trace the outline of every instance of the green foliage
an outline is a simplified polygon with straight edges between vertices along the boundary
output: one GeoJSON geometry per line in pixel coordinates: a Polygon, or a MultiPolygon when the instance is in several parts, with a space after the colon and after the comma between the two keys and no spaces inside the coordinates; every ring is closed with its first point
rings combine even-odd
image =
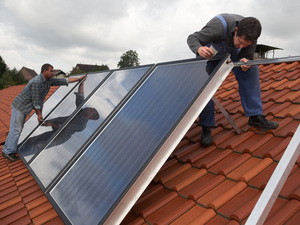
{"type": "Polygon", "coordinates": [[[83,71],[78,68],[72,67],[72,69],[70,73],[68,74],[71,75],[78,74],[82,74],[86,72],[84,71],[83,71]]]}
{"type": "Polygon", "coordinates": [[[15,68],[11,70],[9,70],[10,75],[12,78],[14,82],[14,85],[23,84],[27,83],[28,82],[21,73],[20,71],[19,71],[15,68]]]}
{"type": "Polygon", "coordinates": [[[99,66],[97,65],[96,64],[92,72],[101,71],[109,70],[109,69],[108,65],[105,65],[103,64],[99,66]]]}
{"type": "Polygon", "coordinates": [[[6,88],[6,83],[1,77],[0,80],[0,90],[6,88]]]}
{"type": "Polygon", "coordinates": [[[4,73],[8,70],[8,68],[5,62],[2,58],[0,55],[0,79],[4,73]]]}
{"type": "Polygon", "coordinates": [[[5,84],[5,87],[12,86],[14,85],[14,82],[12,77],[10,73],[10,71],[5,72],[2,76],[1,79],[2,80],[3,80],[5,84]]]}
{"type": "Polygon", "coordinates": [[[74,67],[73,67],[70,73],[69,74],[69,75],[80,74],[91,72],[101,71],[108,70],[109,70],[109,69],[108,65],[103,65],[105,64],[100,65],[100,66],[96,64],[95,67],[94,65],[92,71],[85,71],[78,69],[80,68],[74,67]]]}
{"type": "Polygon", "coordinates": [[[117,65],[119,68],[123,68],[130,67],[138,66],[140,65],[139,61],[138,54],[136,51],[130,50],[120,56],[120,60],[117,65]]]}
{"type": "Polygon", "coordinates": [[[27,81],[17,69],[15,68],[11,70],[10,71],[1,56],[0,57],[0,89],[3,89],[10,86],[27,83],[27,81]]]}

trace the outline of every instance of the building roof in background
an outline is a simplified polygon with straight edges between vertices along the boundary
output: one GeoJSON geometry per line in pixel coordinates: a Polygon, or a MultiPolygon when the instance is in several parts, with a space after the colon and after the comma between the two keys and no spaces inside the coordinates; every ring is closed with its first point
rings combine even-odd
{"type": "Polygon", "coordinates": [[[26,67],[22,67],[20,71],[26,80],[30,80],[36,76],[37,74],[35,71],[26,67]]]}
{"type": "Polygon", "coordinates": [[[55,77],[56,76],[61,74],[65,75],[67,74],[63,71],[59,69],[55,69],[54,72],[55,77]]]}
{"type": "Polygon", "coordinates": [[[271,51],[273,52],[273,59],[275,55],[275,50],[284,50],[281,48],[275,47],[261,44],[257,44],[255,52],[255,58],[267,58],[268,53],[271,51]]]}
{"type": "Polygon", "coordinates": [[[71,74],[86,73],[88,73],[98,71],[105,70],[109,70],[109,67],[107,65],[101,64],[103,65],[99,65],[95,64],[97,65],[83,64],[78,64],[72,69],[71,74]]]}
{"type": "Polygon", "coordinates": [[[93,71],[93,70],[95,66],[96,65],[82,64],[77,64],[75,68],[85,72],[89,72],[93,71]]]}
{"type": "MultiPolygon", "coordinates": [[[[300,122],[300,62],[260,65],[260,73],[263,107],[267,119],[276,121],[280,124],[278,129],[268,131],[252,128],[247,125],[248,118],[245,117],[238,92],[238,85],[232,72],[222,84],[215,95],[243,132],[239,136],[216,106],[216,125],[212,130],[214,141],[212,146],[204,148],[200,143],[201,127],[195,122],[159,172],[125,218],[121,224],[191,224],[192,220],[196,224],[220,225],[225,224],[240,224],[245,222],[290,141],[300,122]]],[[[61,220],[22,161],[10,162],[0,156],[0,223],[33,224],[64,224],[61,220]]],[[[298,158],[289,177],[286,182],[269,215],[265,224],[298,224],[300,219],[300,159],[298,158]]],[[[10,114],[10,106],[15,96],[23,89],[24,85],[20,85],[1,90],[0,101],[1,106],[0,127],[0,142],[3,146],[9,128],[10,114]]],[[[51,89],[49,95],[56,89],[51,89]]]]}

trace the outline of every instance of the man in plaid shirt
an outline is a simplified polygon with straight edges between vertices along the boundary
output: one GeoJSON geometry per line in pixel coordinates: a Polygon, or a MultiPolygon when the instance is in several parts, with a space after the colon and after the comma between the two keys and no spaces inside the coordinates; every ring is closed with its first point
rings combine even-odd
{"type": "Polygon", "coordinates": [[[3,147],[2,153],[3,157],[11,161],[15,161],[19,159],[17,155],[17,146],[19,138],[25,122],[26,116],[34,109],[37,115],[38,123],[43,122],[42,109],[44,100],[51,86],[56,86],[67,85],[70,83],[80,81],[85,79],[86,75],[82,76],[78,78],[59,79],[53,78],[54,74],[53,70],[53,66],[49,64],[44,64],[41,69],[41,74],[35,77],[31,80],[29,82],[18,96],[14,100],[12,104],[12,109],[10,125],[10,130],[5,143],[3,147]]]}

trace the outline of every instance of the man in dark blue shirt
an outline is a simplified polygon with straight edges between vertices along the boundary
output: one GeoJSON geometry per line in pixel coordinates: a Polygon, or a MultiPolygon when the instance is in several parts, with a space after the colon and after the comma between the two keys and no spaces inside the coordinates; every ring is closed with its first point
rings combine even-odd
{"type": "MultiPolygon", "coordinates": [[[[257,40],[261,33],[261,24],[255,17],[245,17],[235,14],[220,14],[213,18],[200,30],[188,36],[187,42],[191,50],[195,53],[197,57],[208,59],[214,54],[210,47],[212,46],[218,51],[217,55],[219,56],[229,53],[233,61],[241,61],[246,62],[253,59],[256,47],[257,40]]],[[[259,71],[258,66],[251,66],[244,65],[239,68],[235,68],[232,70],[239,84],[239,92],[243,108],[245,112],[245,116],[249,116],[248,126],[259,127],[265,129],[274,129],[278,127],[278,123],[276,122],[266,120],[262,114],[263,110],[261,98],[259,75],[259,71]]],[[[200,114],[199,118],[199,122],[202,127],[201,142],[203,146],[208,146],[212,143],[212,139],[210,127],[215,124],[214,109],[214,102],[211,100],[200,114]]]]}

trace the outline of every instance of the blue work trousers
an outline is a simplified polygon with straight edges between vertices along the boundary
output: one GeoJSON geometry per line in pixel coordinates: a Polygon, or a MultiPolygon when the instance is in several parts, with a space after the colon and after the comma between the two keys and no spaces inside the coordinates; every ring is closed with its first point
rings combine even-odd
{"type": "MultiPolygon", "coordinates": [[[[243,107],[246,116],[250,116],[261,115],[263,112],[261,97],[260,83],[259,78],[259,70],[258,66],[252,66],[246,71],[241,70],[241,68],[237,67],[232,70],[235,75],[237,81],[239,85],[239,92],[241,99],[241,103],[243,107]]],[[[209,127],[215,125],[215,108],[214,103],[211,99],[199,116],[199,121],[200,125],[209,127]]],[[[216,45],[217,44],[212,44],[217,50],[219,55],[227,53],[231,53],[231,58],[234,62],[239,60],[238,55],[240,51],[239,49],[236,49],[225,44],[225,41],[220,44],[216,45]]]]}
{"type": "Polygon", "coordinates": [[[2,151],[7,154],[16,153],[17,151],[17,147],[20,135],[24,125],[26,117],[26,114],[23,113],[12,107],[11,114],[10,128],[9,133],[7,137],[2,151]]]}

